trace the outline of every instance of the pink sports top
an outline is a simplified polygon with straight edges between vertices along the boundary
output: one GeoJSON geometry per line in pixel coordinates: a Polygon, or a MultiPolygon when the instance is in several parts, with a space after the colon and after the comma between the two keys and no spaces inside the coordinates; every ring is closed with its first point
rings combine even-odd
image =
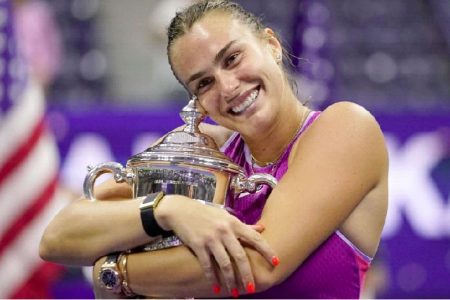
{"type": "MultiPolygon", "coordinates": [[[[264,298],[359,298],[365,275],[372,259],[360,251],[340,232],[336,231],[327,238],[287,279],[280,284],[260,293],[252,295],[245,295],[245,297],[264,298]]],[[[288,158],[293,145],[300,135],[320,116],[320,112],[314,110],[307,117],[302,127],[283,153],[278,162],[266,167],[259,167],[253,165],[249,149],[239,134],[235,132],[221,148],[221,151],[233,161],[243,167],[248,176],[254,173],[268,173],[280,180],[288,169],[288,158]]],[[[245,223],[254,224],[259,220],[266,201],[271,191],[270,187],[264,185],[253,194],[245,193],[240,194],[237,200],[227,199],[227,204],[234,209],[238,218],[245,223]]]]}

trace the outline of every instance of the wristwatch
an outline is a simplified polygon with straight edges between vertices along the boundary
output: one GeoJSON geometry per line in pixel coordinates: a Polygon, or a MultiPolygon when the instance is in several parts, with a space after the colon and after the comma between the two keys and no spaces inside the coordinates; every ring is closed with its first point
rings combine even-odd
{"type": "Polygon", "coordinates": [[[165,195],[161,190],[160,192],[150,194],[146,196],[139,207],[140,211],[141,221],[143,228],[149,236],[154,237],[161,235],[164,237],[167,237],[173,235],[173,232],[162,229],[156,221],[154,214],[154,211],[158,205],[165,195]]]}
{"type": "Polygon", "coordinates": [[[120,294],[122,291],[122,279],[123,281],[122,275],[118,267],[117,262],[119,258],[121,252],[111,253],[113,254],[108,255],[105,261],[102,265],[99,274],[98,279],[101,287],[116,294],[120,294]]]}

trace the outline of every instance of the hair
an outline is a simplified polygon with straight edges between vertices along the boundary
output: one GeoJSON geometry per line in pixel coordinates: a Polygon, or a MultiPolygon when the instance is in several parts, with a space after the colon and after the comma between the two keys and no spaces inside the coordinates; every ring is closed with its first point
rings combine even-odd
{"type": "MultiPolygon", "coordinates": [[[[262,35],[265,27],[261,19],[245,9],[240,5],[234,2],[226,0],[201,0],[177,12],[175,16],[170,23],[167,32],[168,41],[167,48],[167,54],[170,66],[173,73],[179,82],[183,85],[173,69],[172,62],[170,56],[170,49],[176,39],[180,38],[190,30],[194,24],[207,14],[215,11],[228,13],[231,16],[249,27],[256,34],[262,35]]],[[[297,87],[292,75],[289,70],[289,66],[286,66],[286,62],[291,65],[293,64],[287,55],[287,51],[283,48],[282,54],[283,58],[283,69],[292,90],[296,93],[297,87]]],[[[280,40],[277,34],[275,33],[277,38],[280,40]]]]}

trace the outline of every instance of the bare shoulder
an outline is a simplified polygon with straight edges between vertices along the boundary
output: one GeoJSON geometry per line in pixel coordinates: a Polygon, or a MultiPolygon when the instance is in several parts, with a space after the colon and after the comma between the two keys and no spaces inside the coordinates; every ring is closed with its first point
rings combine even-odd
{"type": "Polygon", "coordinates": [[[377,137],[382,137],[382,131],[375,117],[366,109],[360,105],[352,102],[342,101],[333,104],[326,108],[312,127],[317,127],[316,132],[320,130],[320,134],[323,136],[334,136],[343,138],[344,137],[352,138],[377,137]]]}
{"type": "Polygon", "coordinates": [[[322,154],[326,156],[332,153],[332,157],[342,159],[347,158],[352,164],[358,162],[354,160],[358,157],[362,159],[370,161],[373,165],[379,166],[381,172],[387,168],[387,153],[383,134],[379,125],[374,116],[365,108],[355,103],[346,101],[342,101],[331,105],[324,110],[319,117],[308,129],[299,141],[295,150],[294,157],[301,156],[296,153],[307,152],[322,154]]]}
{"type": "Polygon", "coordinates": [[[200,129],[203,133],[212,137],[216,143],[219,148],[226,142],[231,135],[232,135],[233,131],[224,127],[218,125],[214,125],[206,123],[202,123],[201,125],[200,123],[200,129]]]}
{"type": "Polygon", "coordinates": [[[357,221],[352,222],[351,228],[357,228],[357,234],[348,235],[353,243],[369,254],[373,254],[377,246],[379,229],[384,222],[386,197],[386,179],[388,171],[387,154],[383,135],[377,121],[372,114],[361,106],[350,102],[341,102],[328,106],[298,139],[289,157],[289,167],[268,199],[260,222],[266,225],[264,233],[274,239],[281,256],[285,255],[294,264],[302,261],[328,237],[344,223],[348,224],[349,215],[356,216],[355,211],[359,212],[357,221]],[[288,243],[295,240],[303,242],[286,247],[288,243]],[[373,207],[381,211],[375,215],[373,207]],[[369,222],[367,217],[371,215],[374,220],[369,222]],[[361,202],[365,205],[363,209],[359,209],[361,202]],[[289,231],[285,228],[296,228],[289,231]],[[367,235],[367,239],[361,236],[367,235]]]}
{"type": "Polygon", "coordinates": [[[362,106],[353,102],[346,101],[342,101],[333,104],[326,108],[323,112],[320,118],[326,122],[338,122],[344,124],[353,124],[358,123],[362,125],[361,123],[378,127],[379,129],[379,126],[376,120],[372,114],[366,109],[362,106]]]}
{"type": "MultiPolygon", "coordinates": [[[[317,120],[315,136],[321,137],[317,148],[312,145],[306,146],[318,155],[324,163],[321,168],[335,177],[330,177],[328,181],[338,178],[344,180],[339,183],[343,189],[341,203],[346,202],[352,204],[352,209],[347,211],[347,217],[339,223],[339,229],[345,236],[367,254],[373,256],[376,252],[386,217],[388,199],[387,195],[388,179],[388,155],[384,138],[380,127],[374,116],[367,110],[361,106],[350,102],[339,102],[328,107],[317,120]]],[[[323,172],[319,176],[324,177],[323,172]]]]}

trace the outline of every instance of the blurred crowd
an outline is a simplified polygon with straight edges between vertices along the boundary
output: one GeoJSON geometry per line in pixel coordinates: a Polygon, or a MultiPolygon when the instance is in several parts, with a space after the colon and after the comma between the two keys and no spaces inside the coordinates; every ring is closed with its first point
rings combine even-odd
{"type": "MultiPolygon", "coordinates": [[[[359,102],[370,109],[427,111],[446,109],[450,106],[450,75],[449,56],[450,35],[448,24],[450,17],[450,2],[438,0],[361,1],[343,0],[289,1],[274,2],[269,0],[249,1],[240,0],[241,4],[260,15],[264,20],[279,32],[291,53],[301,96],[318,106],[337,99],[348,99],[359,102]]],[[[181,103],[186,97],[181,87],[172,76],[166,57],[165,30],[168,22],[176,9],[190,2],[189,0],[133,0],[129,1],[75,0],[54,1],[48,0],[20,1],[18,21],[25,30],[28,25],[30,31],[21,33],[36,49],[26,51],[34,53],[32,60],[39,69],[38,64],[47,64],[47,74],[38,75],[54,78],[49,86],[49,100],[70,105],[73,100],[79,102],[119,102],[160,105],[169,102],[181,103]],[[46,44],[47,51],[39,50],[46,44]]]]}

